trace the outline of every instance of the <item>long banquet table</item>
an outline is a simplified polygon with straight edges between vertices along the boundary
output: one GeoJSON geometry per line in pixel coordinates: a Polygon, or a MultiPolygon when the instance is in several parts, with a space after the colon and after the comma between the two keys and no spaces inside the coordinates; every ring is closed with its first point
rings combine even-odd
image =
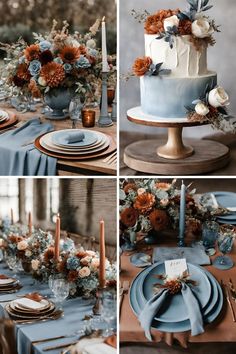
{"type": "MultiPolygon", "coordinates": [[[[59,159],[57,161],[57,174],[61,176],[74,175],[116,175],[116,163],[109,164],[104,161],[104,157],[98,158],[87,160],[76,161],[59,159]]],[[[68,129],[72,127],[72,122],[70,118],[62,120],[50,120],[45,118],[43,114],[41,114],[41,105],[38,105],[38,108],[36,112],[30,112],[22,113],[18,112],[13,108],[9,108],[8,104],[2,103],[0,105],[0,109],[7,110],[17,115],[18,121],[25,122],[31,118],[36,117],[40,117],[41,121],[44,122],[51,123],[55,130],[68,129]]],[[[89,128],[89,129],[98,131],[109,134],[116,140],[116,122],[111,127],[101,128],[96,125],[94,128],[89,128]]],[[[79,120],[76,125],[77,128],[82,128],[82,124],[79,120]]],[[[0,135],[5,132],[0,130],[0,135]]]]}
{"type": "MultiPolygon", "coordinates": [[[[37,322],[33,324],[16,324],[15,327],[16,331],[17,351],[18,354],[41,354],[45,353],[52,354],[60,353],[61,349],[47,351],[43,351],[44,348],[56,345],[70,343],[77,340],[79,335],[74,335],[75,332],[84,328],[84,320],[85,315],[91,314],[94,303],[93,299],[74,298],[66,300],[63,304],[64,312],[64,316],[60,319],[41,322],[37,322]],[[67,335],[69,337],[51,341],[32,345],[33,341],[55,337],[67,335]]],[[[18,273],[17,277],[23,286],[17,293],[0,295],[0,317],[7,317],[7,314],[4,308],[7,302],[1,302],[8,299],[15,299],[17,295],[24,294],[37,291],[44,296],[52,296],[52,295],[47,284],[44,284],[34,281],[30,275],[18,273]]],[[[12,273],[7,269],[5,263],[0,263],[0,274],[12,275],[12,273]]]]}
{"type": "MultiPolygon", "coordinates": [[[[187,347],[187,342],[194,343],[199,343],[236,342],[236,322],[233,322],[229,306],[225,300],[220,316],[214,322],[205,326],[205,331],[203,334],[196,336],[191,336],[189,332],[175,333],[163,333],[156,330],[151,330],[154,338],[154,345],[162,340],[171,346],[176,338],[183,347],[187,347]]],[[[130,306],[129,300],[129,296],[128,294],[124,296],[120,314],[120,342],[124,344],[127,343],[150,343],[145,336],[144,332],[139,323],[130,306]]],[[[236,287],[236,245],[230,254],[235,263],[232,269],[226,270],[218,270],[211,265],[204,267],[220,282],[222,279],[226,284],[230,278],[234,280],[234,284],[236,287]]],[[[124,280],[128,280],[130,284],[136,276],[143,268],[137,268],[130,263],[129,257],[130,253],[127,252],[121,256],[121,265],[120,282],[121,286],[124,280]]],[[[174,242],[173,237],[166,237],[155,247],[161,246],[166,247],[176,247],[177,243],[177,237],[174,242]]],[[[152,247],[146,246],[138,250],[141,252],[152,253],[152,247]]],[[[236,304],[234,301],[233,306],[236,314],[236,304]]]]}

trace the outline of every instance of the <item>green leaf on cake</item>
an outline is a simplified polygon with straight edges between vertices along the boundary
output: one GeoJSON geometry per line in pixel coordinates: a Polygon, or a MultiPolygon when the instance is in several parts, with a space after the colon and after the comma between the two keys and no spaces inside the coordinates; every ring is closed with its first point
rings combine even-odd
{"type": "Polygon", "coordinates": [[[224,115],[228,116],[228,114],[225,108],[223,107],[218,107],[218,112],[224,115]]]}
{"type": "Polygon", "coordinates": [[[205,7],[204,8],[203,6],[202,11],[206,11],[212,8],[213,6],[214,5],[210,5],[205,7]]]}

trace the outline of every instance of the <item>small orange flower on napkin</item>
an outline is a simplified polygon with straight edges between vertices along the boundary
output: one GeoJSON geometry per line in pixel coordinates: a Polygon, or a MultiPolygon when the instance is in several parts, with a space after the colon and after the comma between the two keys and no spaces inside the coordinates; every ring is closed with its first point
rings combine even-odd
{"type": "Polygon", "coordinates": [[[117,348],[117,336],[115,335],[113,335],[105,339],[104,343],[105,343],[113,347],[113,348],[117,348]]]}

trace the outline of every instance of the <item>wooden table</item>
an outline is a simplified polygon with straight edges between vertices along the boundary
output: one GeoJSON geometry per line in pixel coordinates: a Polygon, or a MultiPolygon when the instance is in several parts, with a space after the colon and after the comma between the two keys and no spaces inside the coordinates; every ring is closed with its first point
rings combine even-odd
{"type": "MultiPolygon", "coordinates": [[[[156,330],[151,330],[154,337],[154,344],[163,340],[169,345],[173,345],[173,339],[178,340],[182,346],[186,346],[186,342],[197,343],[236,342],[236,323],[232,322],[231,312],[226,302],[221,313],[214,323],[205,326],[205,332],[200,335],[192,337],[189,332],[177,333],[173,336],[173,334],[169,333],[164,334],[156,330]]],[[[129,296],[125,294],[123,301],[120,317],[120,342],[124,344],[131,343],[142,343],[151,344],[146,338],[139,322],[131,309],[129,302],[129,296]]],[[[127,253],[121,256],[121,264],[120,283],[127,279],[131,283],[134,278],[142,269],[133,266],[129,260],[127,253]]],[[[230,278],[233,278],[236,287],[236,266],[227,271],[219,270],[211,266],[206,266],[205,268],[212,273],[213,276],[220,282],[221,278],[226,284],[230,278]]],[[[177,243],[177,235],[175,239],[173,236],[163,238],[163,243],[159,241],[157,246],[163,246],[176,247],[177,243]]],[[[233,250],[230,255],[236,264],[236,250],[233,250]]],[[[150,254],[152,251],[152,247],[145,247],[145,252],[150,254]]],[[[233,303],[234,309],[236,313],[236,303],[233,303]]]]}
{"type": "MultiPolygon", "coordinates": [[[[116,175],[116,163],[109,164],[104,162],[104,157],[102,158],[97,158],[89,160],[77,161],[72,161],[60,159],[57,160],[57,173],[59,176],[98,175],[116,175]]],[[[19,121],[26,121],[33,117],[39,117],[44,122],[51,122],[55,130],[58,130],[71,128],[73,122],[68,118],[64,120],[51,120],[45,118],[43,114],[41,114],[41,105],[38,105],[38,109],[37,112],[29,112],[23,113],[17,112],[14,108],[10,108],[5,104],[1,103],[0,108],[13,112],[16,114],[19,121]]],[[[116,124],[113,124],[113,126],[105,128],[98,127],[97,125],[93,128],[88,129],[99,131],[110,134],[116,140],[116,124]]],[[[82,123],[78,121],[77,128],[82,128],[82,123]]]]}

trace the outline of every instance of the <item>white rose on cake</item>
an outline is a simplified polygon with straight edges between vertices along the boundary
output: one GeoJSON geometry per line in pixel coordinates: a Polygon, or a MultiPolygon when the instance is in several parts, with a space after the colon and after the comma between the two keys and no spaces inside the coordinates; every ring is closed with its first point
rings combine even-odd
{"type": "Polygon", "coordinates": [[[172,27],[171,28],[175,26],[178,27],[179,25],[179,20],[177,16],[176,15],[172,15],[174,16],[169,17],[164,20],[164,27],[165,31],[168,31],[168,27],[172,27]]]}
{"type": "Polygon", "coordinates": [[[198,102],[195,107],[195,109],[196,113],[200,115],[205,116],[209,113],[209,109],[206,104],[202,102],[198,102]]]}
{"type": "Polygon", "coordinates": [[[209,94],[208,100],[210,105],[216,108],[224,106],[229,105],[229,97],[228,95],[223,88],[219,86],[210,91],[209,94]]]}
{"type": "Polygon", "coordinates": [[[213,34],[214,30],[210,24],[207,19],[203,18],[199,18],[192,23],[192,33],[195,37],[200,38],[205,38],[210,36],[213,34]]]}

